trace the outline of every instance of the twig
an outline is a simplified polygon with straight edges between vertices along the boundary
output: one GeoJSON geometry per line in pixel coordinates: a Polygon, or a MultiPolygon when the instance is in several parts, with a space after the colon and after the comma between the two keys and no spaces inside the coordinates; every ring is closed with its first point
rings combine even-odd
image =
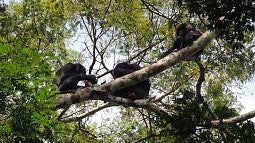
{"type": "Polygon", "coordinates": [[[155,13],[155,14],[160,16],[169,20],[170,18],[167,16],[166,16],[163,14],[157,9],[155,7],[144,0],[141,0],[142,2],[151,13],[155,13]]]}
{"type": "Polygon", "coordinates": [[[69,123],[68,122],[80,121],[82,119],[92,115],[99,111],[108,107],[115,106],[115,104],[111,103],[107,103],[94,109],[89,111],[90,112],[85,113],[75,117],[63,119],[62,121],[65,122],[69,123]]]}

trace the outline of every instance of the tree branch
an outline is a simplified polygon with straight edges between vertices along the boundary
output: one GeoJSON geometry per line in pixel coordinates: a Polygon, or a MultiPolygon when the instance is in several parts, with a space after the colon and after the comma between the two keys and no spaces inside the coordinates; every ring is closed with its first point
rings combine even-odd
{"type": "Polygon", "coordinates": [[[155,133],[153,134],[151,134],[136,141],[133,143],[138,143],[146,140],[153,137],[156,137],[158,135],[155,133]]]}
{"type": "Polygon", "coordinates": [[[94,109],[88,112],[75,117],[68,118],[64,119],[59,119],[62,120],[63,122],[67,122],[67,123],[81,120],[82,119],[92,115],[99,111],[109,107],[115,106],[115,104],[111,103],[107,103],[94,109]]]}
{"type": "Polygon", "coordinates": [[[241,115],[227,119],[220,120],[216,120],[211,122],[212,126],[219,126],[221,124],[226,124],[235,123],[242,122],[251,118],[255,117],[255,110],[253,110],[249,112],[242,115],[241,115]]]}
{"type": "Polygon", "coordinates": [[[151,4],[150,4],[144,0],[141,0],[142,2],[145,6],[151,13],[155,13],[155,14],[160,16],[169,20],[170,18],[167,16],[163,14],[151,4]]]}
{"type": "MultiPolygon", "coordinates": [[[[157,114],[162,117],[170,116],[172,115],[165,110],[158,107],[157,106],[155,103],[151,103],[149,99],[135,100],[134,101],[126,98],[117,97],[110,95],[107,96],[106,92],[91,88],[92,87],[88,87],[83,89],[79,89],[74,93],[64,94],[56,100],[57,104],[57,108],[64,108],[68,107],[72,104],[73,104],[89,100],[102,100],[107,102],[111,102],[108,104],[106,104],[91,111],[90,112],[92,113],[88,113],[91,115],[96,112],[102,109],[107,107],[114,106],[117,104],[125,106],[130,106],[134,107],[143,108],[151,111],[157,114]]],[[[77,121],[79,119],[75,118],[73,119],[69,119],[65,122],[77,121]]],[[[84,117],[87,115],[83,115],[84,117]]],[[[83,117],[79,118],[80,119],[83,117]]]]}
{"type": "Polygon", "coordinates": [[[129,74],[124,76],[120,78],[115,79],[115,80],[105,84],[105,86],[110,88],[108,90],[113,92],[117,89],[123,88],[127,86],[133,85],[157,74],[172,66],[181,61],[188,59],[197,52],[207,46],[212,39],[216,36],[216,33],[207,31],[195,41],[194,41],[192,45],[175,52],[170,53],[169,55],[155,63],[142,69],[129,74]]]}
{"type": "Polygon", "coordinates": [[[201,89],[203,81],[205,81],[205,69],[202,63],[200,62],[202,61],[196,61],[197,64],[200,70],[199,71],[200,75],[196,85],[196,94],[200,96],[201,96],[201,89]]]}

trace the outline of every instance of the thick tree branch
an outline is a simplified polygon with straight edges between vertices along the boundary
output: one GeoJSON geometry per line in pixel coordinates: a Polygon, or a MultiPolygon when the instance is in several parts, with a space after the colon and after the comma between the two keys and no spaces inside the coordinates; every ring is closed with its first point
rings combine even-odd
{"type": "Polygon", "coordinates": [[[159,73],[181,61],[188,59],[190,59],[192,55],[193,55],[200,50],[201,50],[208,45],[211,40],[215,38],[216,34],[215,32],[211,32],[207,31],[195,41],[193,43],[191,46],[184,48],[176,52],[170,53],[169,55],[155,63],[142,69],[132,73],[116,79],[110,82],[105,84],[105,87],[109,88],[108,90],[113,92],[117,89],[136,84],[137,83],[155,75],[159,73]]]}
{"type": "Polygon", "coordinates": [[[255,110],[253,110],[249,112],[242,115],[230,118],[229,119],[217,120],[211,122],[212,126],[219,126],[221,124],[226,124],[235,123],[242,122],[251,118],[255,117],[255,110]]]}
{"type": "MultiPolygon", "coordinates": [[[[64,94],[62,95],[56,100],[57,104],[57,108],[64,108],[68,107],[72,104],[73,104],[89,100],[100,100],[108,102],[110,102],[111,103],[101,106],[103,108],[113,106],[116,104],[122,105],[125,106],[130,106],[134,107],[143,108],[151,111],[157,114],[162,117],[166,117],[166,116],[170,117],[172,115],[166,111],[165,110],[158,107],[157,106],[155,103],[151,103],[149,99],[137,100],[134,101],[129,99],[117,97],[109,95],[107,95],[107,92],[103,91],[102,91],[97,87],[96,87],[93,89],[92,87],[88,87],[83,89],[78,89],[75,93],[71,94],[64,94]]],[[[69,119],[66,122],[76,121],[78,119],[69,119]]],[[[98,111],[97,107],[93,112],[93,114],[98,111]]],[[[101,109],[99,106],[100,110],[102,110],[101,109]]]]}
{"type": "Polygon", "coordinates": [[[101,86],[97,85],[96,85],[92,87],[88,87],[76,90],[74,93],[63,94],[56,99],[56,109],[62,108],[66,108],[73,104],[78,103],[89,100],[101,100],[106,101],[110,99],[108,96],[108,94],[105,90],[101,89],[101,86]]]}

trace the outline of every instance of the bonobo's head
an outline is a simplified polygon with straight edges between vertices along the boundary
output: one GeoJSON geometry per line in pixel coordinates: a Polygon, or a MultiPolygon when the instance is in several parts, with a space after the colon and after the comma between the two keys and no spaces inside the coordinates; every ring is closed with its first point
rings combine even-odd
{"type": "Polygon", "coordinates": [[[188,35],[186,34],[193,29],[193,26],[191,24],[187,23],[183,23],[179,25],[176,30],[176,37],[181,37],[179,36],[184,37],[186,36],[184,35],[188,35]]]}
{"type": "Polygon", "coordinates": [[[130,63],[126,62],[122,62],[118,63],[115,67],[115,69],[120,68],[125,69],[129,69],[130,67],[130,63]]]}
{"type": "Polygon", "coordinates": [[[78,73],[76,74],[82,73],[86,74],[86,68],[79,63],[74,64],[75,66],[75,73],[78,73]]]}
{"type": "Polygon", "coordinates": [[[132,72],[132,68],[133,69],[131,64],[127,62],[121,62],[117,64],[114,68],[112,72],[112,75],[114,79],[121,77],[132,72]]]}

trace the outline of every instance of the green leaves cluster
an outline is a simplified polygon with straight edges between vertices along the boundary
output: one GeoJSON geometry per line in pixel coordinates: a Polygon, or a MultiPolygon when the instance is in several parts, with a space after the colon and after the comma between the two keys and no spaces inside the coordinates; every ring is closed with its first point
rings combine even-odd
{"type": "Polygon", "coordinates": [[[221,1],[217,0],[208,1],[204,0],[194,0],[196,1],[183,0],[185,5],[191,14],[196,14],[199,16],[208,18],[208,22],[209,22],[208,26],[211,28],[221,30],[221,36],[223,36],[225,40],[231,40],[229,41],[240,40],[244,40],[245,34],[248,33],[254,32],[255,28],[253,22],[254,24],[255,18],[255,10],[254,1],[252,0],[240,1],[230,0],[226,1],[222,0],[221,1]]]}
{"type": "Polygon", "coordinates": [[[2,141],[4,142],[7,141],[11,142],[20,141],[29,142],[40,141],[44,138],[45,139],[50,138],[55,127],[59,128],[57,124],[52,122],[56,122],[54,117],[55,113],[49,110],[54,107],[54,102],[55,98],[54,94],[50,85],[52,81],[51,67],[48,63],[45,55],[29,48],[24,48],[19,44],[13,44],[13,47],[1,41],[0,47],[1,51],[0,53],[1,61],[0,61],[2,66],[0,67],[1,79],[0,87],[1,97],[0,101],[1,103],[0,109],[2,117],[1,122],[3,128],[0,132],[2,141]],[[37,68],[42,67],[40,70],[37,68]]]}
{"type": "Polygon", "coordinates": [[[0,41],[0,81],[0,112],[1,118],[0,122],[1,126],[0,135],[0,142],[41,142],[45,140],[57,142],[69,140],[65,135],[69,134],[71,125],[66,125],[56,120],[56,112],[54,111],[56,94],[52,85],[53,72],[52,71],[54,65],[58,63],[55,55],[59,55],[58,60],[61,60],[61,55],[65,54],[67,49],[63,49],[65,38],[68,36],[69,30],[65,29],[66,19],[68,17],[63,10],[61,5],[47,1],[42,2],[38,1],[25,1],[21,3],[14,4],[10,6],[6,6],[6,10],[0,13],[1,24],[0,41]]]}

